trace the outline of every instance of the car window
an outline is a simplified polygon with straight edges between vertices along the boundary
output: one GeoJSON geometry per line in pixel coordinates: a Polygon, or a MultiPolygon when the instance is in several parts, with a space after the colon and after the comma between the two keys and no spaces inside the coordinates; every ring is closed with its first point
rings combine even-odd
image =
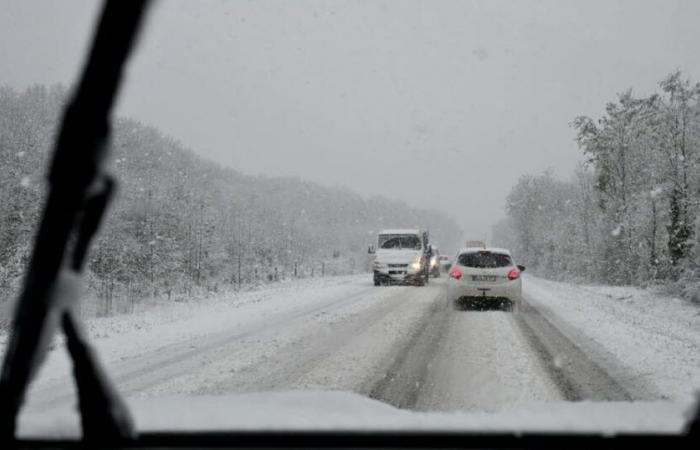
{"type": "Polygon", "coordinates": [[[460,254],[458,261],[460,265],[472,268],[497,268],[508,267],[514,265],[509,255],[499,253],[483,251],[484,252],[472,252],[460,254]]]}

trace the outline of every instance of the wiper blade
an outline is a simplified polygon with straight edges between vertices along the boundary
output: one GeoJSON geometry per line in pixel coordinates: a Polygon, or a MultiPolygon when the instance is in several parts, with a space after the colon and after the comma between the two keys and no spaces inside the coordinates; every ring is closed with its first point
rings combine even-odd
{"type": "Polygon", "coordinates": [[[103,164],[110,134],[110,116],[125,65],[150,0],[127,1],[107,0],[103,7],[90,52],[77,89],[64,114],[49,173],[49,190],[24,283],[17,307],[0,377],[0,439],[14,439],[17,416],[22,405],[28,385],[45,357],[49,343],[59,325],[63,327],[74,366],[74,372],[78,387],[84,439],[112,439],[134,436],[128,412],[102,371],[83,334],[73,307],[77,302],[81,276],[89,244],[99,226],[115,183],[104,171],[103,164]]]}

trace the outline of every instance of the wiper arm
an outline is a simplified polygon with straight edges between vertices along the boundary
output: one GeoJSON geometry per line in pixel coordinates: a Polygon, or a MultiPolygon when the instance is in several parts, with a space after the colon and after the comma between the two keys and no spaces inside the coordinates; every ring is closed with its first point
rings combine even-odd
{"type": "Polygon", "coordinates": [[[0,377],[0,439],[5,440],[14,439],[17,416],[24,400],[28,385],[45,357],[50,342],[58,326],[63,325],[78,387],[84,439],[110,439],[131,437],[134,432],[128,412],[102,371],[83,334],[73,307],[77,302],[80,283],[89,244],[98,228],[115,183],[104,171],[103,165],[110,135],[110,116],[125,65],[132,48],[149,0],[124,1],[106,0],[89,55],[76,91],[64,114],[49,173],[49,190],[24,283],[14,317],[12,333],[8,343],[0,377]]]}

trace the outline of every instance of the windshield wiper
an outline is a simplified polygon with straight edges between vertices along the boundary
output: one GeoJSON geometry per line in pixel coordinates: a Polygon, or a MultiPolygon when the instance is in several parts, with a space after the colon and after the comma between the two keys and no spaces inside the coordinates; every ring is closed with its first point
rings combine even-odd
{"type": "Polygon", "coordinates": [[[4,441],[14,439],[17,418],[29,384],[46,355],[51,340],[59,325],[63,328],[72,360],[78,392],[83,438],[90,440],[110,440],[133,437],[134,429],[128,411],[102,370],[83,333],[75,310],[89,244],[99,226],[113,190],[114,182],[105,172],[103,166],[110,134],[110,116],[125,65],[134,43],[149,0],[127,1],[107,0],[104,5],[89,55],[78,86],[64,113],[48,176],[49,190],[21,294],[19,298],[0,376],[0,438],[4,441]]]}

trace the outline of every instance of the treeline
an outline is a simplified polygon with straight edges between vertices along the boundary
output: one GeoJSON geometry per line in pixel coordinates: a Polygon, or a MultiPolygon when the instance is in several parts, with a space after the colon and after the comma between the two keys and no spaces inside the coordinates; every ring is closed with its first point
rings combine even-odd
{"type": "Polygon", "coordinates": [[[507,219],[494,229],[497,239],[513,247],[521,259],[545,276],[576,278],[613,284],[672,284],[692,288],[699,278],[698,225],[700,182],[700,85],[687,80],[680,72],[675,72],[659,83],[659,92],[645,97],[637,97],[629,90],[607,105],[601,118],[577,117],[572,123],[578,144],[586,158],[585,163],[569,182],[557,180],[548,172],[538,176],[524,176],[514,186],[506,202],[507,219]]]}
{"type": "MultiPolygon", "coordinates": [[[[461,233],[455,222],[440,213],[412,208],[403,203],[377,197],[366,199],[344,188],[329,188],[291,178],[251,177],[204,160],[157,130],[130,119],[117,119],[113,133],[111,169],[120,182],[118,195],[108,214],[106,222],[93,247],[89,264],[89,287],[95,314],[104,314],[131,309],[136,301],[153,296],[174,299],[187,298],[200,292],[232,288],[296,276],[317,276],[367,270],[366,245],[374,239],[371,233],[383,227],[429,226],[433,236],[444,242],[459,238],[461,233]]],[[[54,135],[66,95],[64,88],[36,86],[21,92],[5,87],[0,89],[0,300],[4,304],[16,294],[29,254],[33,232],[45,194],[43,179],[54,135]]]]}

